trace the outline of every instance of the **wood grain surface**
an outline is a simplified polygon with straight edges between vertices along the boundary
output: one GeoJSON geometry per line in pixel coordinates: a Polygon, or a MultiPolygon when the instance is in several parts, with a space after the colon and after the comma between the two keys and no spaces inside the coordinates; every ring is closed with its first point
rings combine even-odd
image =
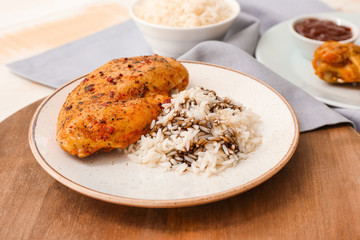
{"type": "Polygon", "coordinates": [[[193,207],[166,209],[157,209],[139,208],[116,205],[89,198],[67,188],[52,178],[40,167],[30,151],[27,134],[31,118],[40,102],[36,102],[13,115],[0,124],[0,239],[360,239],[360,137],[350,126],[337,126],[301,134],[299,146],[290,162],[277,174],[261,185],[245,193],[219,202],[193,207]]]}

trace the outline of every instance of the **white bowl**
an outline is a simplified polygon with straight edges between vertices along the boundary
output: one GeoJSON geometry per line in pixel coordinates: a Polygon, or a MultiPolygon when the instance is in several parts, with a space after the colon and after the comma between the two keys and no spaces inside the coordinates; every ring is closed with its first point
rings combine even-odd
{"type": "Polygon", "coordinates": [[[230,27],[240,11],[240,4],[235,0],[225,0],[231,7],[233,14],[227,19],[218,23],[196,27],[171,27],[149,23],[137,17],[133,11],[134,7],[140,0],[134,2],[130,8],[130,15],[142,33],[145,39],[151,47],[154,53],[164,56],[176,58],[180,56],[192,48],[199,43],[206,40],[218,40],[222,39],[227,31],[230,27]]]}
{"type": "Polygon", "coordinates": [[[318,15],[302,15],[304,16],[297,17],[291,20],[289,26],[290,31],[293,37],[294,42],[300,50],[302,55],[306,58],[312,60],[314,56],[314,53],[317,48],[324,43],[324,41],[316,40],[311,39],[303,36],[295,31],[294,26],[295,24],[300,22],[308,18],[314,18],[322,20],[329,20],[335,22],[337,25],[349,27],[351,30],[353,35],[351,38],[344,40],[338,42],[343,43],[347,43],[354,42],[359,36],[359,30],[357,26],[350,22],[346,20],[342,19],[338,17],[333,17],[318,15]]]}

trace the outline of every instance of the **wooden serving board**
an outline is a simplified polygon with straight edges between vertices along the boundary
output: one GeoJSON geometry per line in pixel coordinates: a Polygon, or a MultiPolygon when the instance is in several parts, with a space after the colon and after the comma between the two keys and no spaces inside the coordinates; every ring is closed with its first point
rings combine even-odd
{"type": "Polygon", "coordinates": [[[48,175],[40,166],[32,155],[28,143],[28,129],[31,118],[40,102],[39,100],[11,116],[0,124],[0,239],[360,239],[360,136],[350,126],[336,126],[301,134],[299,146],[290,162],[277,174],[261,185],[240,195],[219,202],[193,207],[166,209],[157,209],[139,208],[116,205],[89,198],[67,188],[48,175]]]}

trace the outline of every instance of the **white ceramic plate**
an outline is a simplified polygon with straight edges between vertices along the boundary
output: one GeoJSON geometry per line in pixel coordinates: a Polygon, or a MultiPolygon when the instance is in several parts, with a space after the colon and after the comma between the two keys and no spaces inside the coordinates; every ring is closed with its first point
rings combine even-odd
{"type": "MultiPolygon", "coordinates": [[[[301,88],[320,101],[332,106],[348,108],[360,109],[360,86],[349,86],[331,85],[320,79],[316,76],[310,60],[307,59],[302,56],[299,49],[295,45],[288,27],[289,21],[285,21],[273,27],[263,34],[259,42],[255,53],[257,60],[289,81],[301,88]]],[[[360,13],[330,13],[328,14],[318,14],[320,15],[338,17],[346,19],[360,27],[360,13]]],[[[359,45],[360,44],[360,40],[354,42],[359,45]]]]}
{"type": "Polygon", "coordinates": [[[75,80],[60,88],[40,105],[34,116],[30,126],[29,139],[32,152],[39,163],[50,175],[63,184],[72,189],[88,196],[113,203],[146,207],[172,207],[196,205],[216,201],[238,194],[256,186],[268,179],[282,168],[292,156],[297,146],[299,135],[299,129],[296,117],[292,109],[285,99],[264,83],[245,74],[226,68],[203,63],[183,61],[190,75],[189,87],[200,86],[214,90],[221,96],[228,96],[250,108],[261,116],[262,124],[263,144],[246,160],[242,161],[234,168],[230,168],[216,176],[208,177],[186,173],[180,176],[172,172],[166,172],[161,168],[151,168],[131,162],[121,150],[116,150],[106,153],[101,153],[82,159],[69,155],[60,148],[56,141],[56,129],[57,117],[61,107],[68,94],[82,79],[75,80]]]}

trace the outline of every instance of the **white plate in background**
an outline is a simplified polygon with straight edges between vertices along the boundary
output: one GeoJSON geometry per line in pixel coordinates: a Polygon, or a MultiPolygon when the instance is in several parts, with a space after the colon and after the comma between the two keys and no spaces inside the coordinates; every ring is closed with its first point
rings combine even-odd
{"type": "MultiPolygon", "coordinates": [[[[274,26],[264,33],[259,42],[255,53],[257,60],[287,80],[306,91],[308,93],[320,101],[332,106],[347,108],[360,109],[360,85],[356,86],[346,85],[338,85],[330,84],[318,78],[315,74],[311,61],[303,57],[293,41],[288,25],[290,20],[274,26]]],[[[327,13],[325,14],[318,14],[327,16],[340,17],[352,22],[360,28],[360,13],[327,13]]],[[[358,46],[360,43],[360,38],[355,42],[358,46]]],[[[317,14],[312,14],[316,17],[317,14]]]]}

